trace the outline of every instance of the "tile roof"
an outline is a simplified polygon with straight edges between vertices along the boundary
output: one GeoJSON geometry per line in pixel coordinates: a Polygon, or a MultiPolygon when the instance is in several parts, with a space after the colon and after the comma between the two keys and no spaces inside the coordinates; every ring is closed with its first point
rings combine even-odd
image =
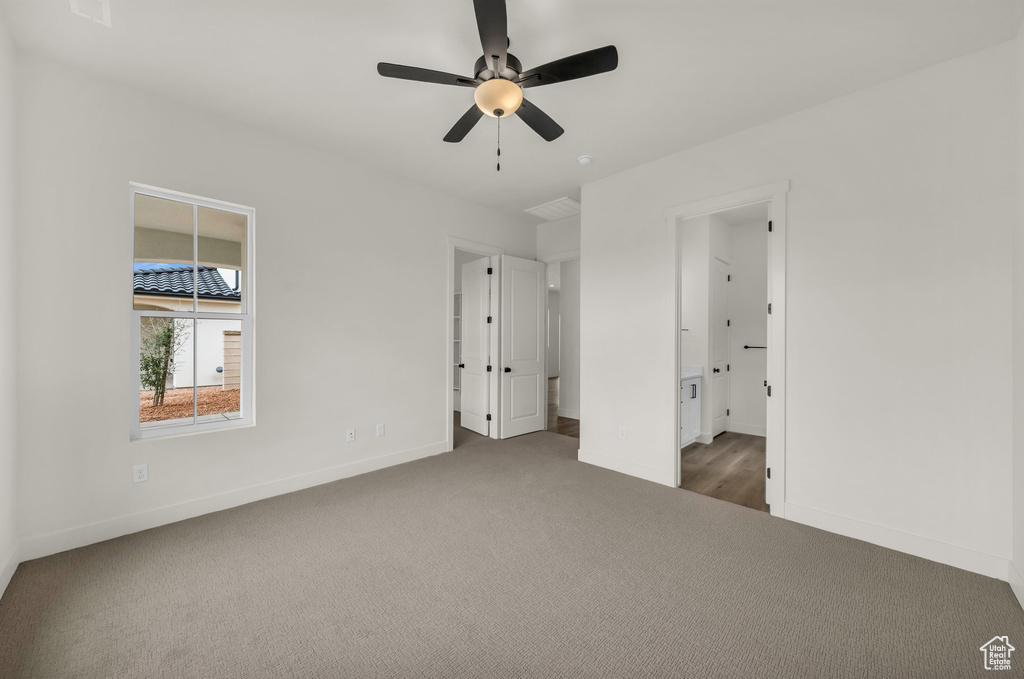
{"type": "MultiPolygon", "coordinates": [[[[193,280],[191,266],[159,268],[135,270],[133,280],[134,293],[139,294],[147,294],[180,297],[191,297],[193,280]]],[[[240,300],[240,292],[231,289],[216,268],[199,266],[198,268],[199,298],[207,299],[240,300]]]]}

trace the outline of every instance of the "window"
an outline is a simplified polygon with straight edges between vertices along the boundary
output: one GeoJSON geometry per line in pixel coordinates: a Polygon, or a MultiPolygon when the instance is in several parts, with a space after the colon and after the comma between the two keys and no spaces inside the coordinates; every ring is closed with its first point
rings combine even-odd
{"type": "Polygon", "coordinates": [[[131,319],[132,339],[132,438],[144,438],[242,426],[253,424],[253,209],[131,183],[130,187],[133,254],[131,319]]]}

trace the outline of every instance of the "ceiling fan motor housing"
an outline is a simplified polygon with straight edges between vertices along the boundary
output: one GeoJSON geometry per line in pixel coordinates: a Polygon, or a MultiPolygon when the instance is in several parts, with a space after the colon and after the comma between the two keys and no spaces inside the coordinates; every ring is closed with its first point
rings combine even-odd
{"type": "Polygon", "coordinates": [[[476,78],[483,80],[487,80],[496,77],[500,77],[509,80],[516,81],[522,71],[522,66],[520,61],[512,54],[508,53],[506,59],[506,68],[499,74],[495,74],[492,61],[483,56],[478,59],[474,67],[474,73],[476,78]]]}

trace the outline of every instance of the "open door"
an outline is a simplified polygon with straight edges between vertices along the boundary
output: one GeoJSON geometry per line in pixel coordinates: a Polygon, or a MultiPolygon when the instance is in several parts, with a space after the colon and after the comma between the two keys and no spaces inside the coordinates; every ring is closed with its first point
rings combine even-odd
{"type": "Polygon", "coordinates": [[[502,256],[501,275],[502,286],[501,327],[502,334],[500,371],[501,387],[501,415],[500,438],[507,438],[545,429],[547,410],[547,383],[545,367],[546,350],[544,337],[546,306],[546,263],[506,256],[502,256]]]}
{"type": "Polygon", "coordinates": [[[461,426],[488,437],[490,433],[489,411],[491,374],[488,370],[490,353],[490,326],[488,318],[490,312],[491,278],[487,271],[491,264],[489,257],[463,265],[461,274],[462,280],[461,340],[462,360],[459,366],[461,373],[461,426]]]}

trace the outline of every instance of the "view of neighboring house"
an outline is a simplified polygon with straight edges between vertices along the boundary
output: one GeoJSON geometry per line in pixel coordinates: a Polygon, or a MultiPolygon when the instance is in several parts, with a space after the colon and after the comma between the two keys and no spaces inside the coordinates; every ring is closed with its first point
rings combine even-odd
{"type": "MultiPolygon", "coordinates": [[[[193,266],[161,263],[136,263],[133,275],[134,306],[136,310],[157,311],[191,311],[194,303],[198,312],[236,313],[242,308],[237,270],[198,266],[193,273],[193,266]],[[198,282],[198,296],[193,297],[194,280],[198,282]]],[[[170,400],[186,399],[191,404],[191,388],[218,387],[225,391],[238,390],[240,383],[241,321],[214,319],[178,319],[175,330],[178,337],[166,386],[167,390],[186,389],[190,391],[170,400]]],[[[237,393],[211,409],[203,409],[204,394],[199,395],[201,410],[206,410],[207,414],[237,412],[237,393]]],[[[165,422],[178,419],[179,411],[167,408],[165,412],[150,414],[150,421],[165,422]]],[[[141,405],[144,410],[152,406],[151,393],[143,385],[141,405]]]]}

